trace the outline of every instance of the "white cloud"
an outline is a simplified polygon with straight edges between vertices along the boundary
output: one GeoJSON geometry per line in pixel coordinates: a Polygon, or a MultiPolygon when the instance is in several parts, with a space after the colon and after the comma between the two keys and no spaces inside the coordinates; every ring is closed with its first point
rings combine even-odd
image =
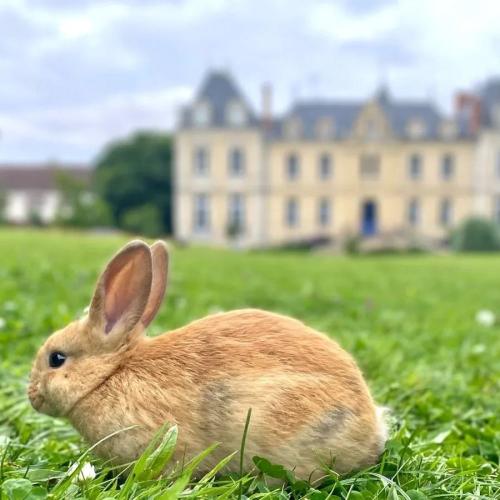
{"type": "Polygon", "coordinates": [[[500,2],[492,2],[488,0],[463,1],[451,0],[401,0],[396,3],[386,4],[375,10],[364,13],[349,13],[333,3],[322,2],[313,6],[308,17],[307,29],[336,43],[359,41],[372,42],[386,38],[395,46],[405,47],[416,55],[411,67],[393,68],[394,72],[403,71],[408,73],[409,78],[420,80],[427,78],[430,85],[438,84],[450,92],[454,85],[468,85],[484,78],[498,70],[500,66],[500,54],[495,42],[499,43],[498,21],[500,17],[500,2]]]}
{"type": "Polygon", "coordinates": [[[28,156],[91,159],[108,140],[128,133],[135,128],[168,128],[173,125],[178,104],[187,99],[209,65],[230,66],[243,89],[257,102],[260,83],[270,80],[275,86],[275,100],[281,110],[292,98],[312,96],[315,91],[328,96],[366,98],[384,76],[397,96],[433,96],[441,105],[449,103],[456,88],[467,88],[500,69],[500,35],[497,27],[500,16],[500,3],[484,0],[407,0],[374,2],[357,0],[354,10],[351,0],[302,2],[298,0],[270,0],[261,3],[254,0],[144,0],[130,1],[71,0],[1,0],[0,21],[5,34],[0,49],[0,160],[28,156]]]}
{"type": "Polygon", "coordinates": [[[0,114],[0,130],[3,130],[1,146],[9,147],[31,142],[38,143],[45,141],[51,142],[56,138],[62,149],[74,147],[81,150],[96,152],[112,138],[123,137],[139,129],[148,129],[169,130],[174,126],[180,106],[192,97],[192,89],[185,87],[174,87],[166,90],[115,95],[89,106],[78,105],[61,108],[45,108],[35,109],[14,117],[0,114]]]}
{"type": "Polygon", "coordinates": [[[398,11],[392,6],[384,6],[379,10],[372,11],[365,14],[355,14],[347,12],[340,4],[322,1],[311,6],[310,12],[307,21],[308,28],[313,32],[328,37],[334,42],[371,41],[385,35],[396,27],[398,23],[398,11]]]}
{"type": "Polygon", "coordinates": [[[90,35],[94,31],[94,27],[93,23],[89,18],[75,17],[71,17],[65,19],[60,22],[58,27],[60,33],[63,38],[68,39],[72,39],[79,38],[83,36],[90,35]]]}

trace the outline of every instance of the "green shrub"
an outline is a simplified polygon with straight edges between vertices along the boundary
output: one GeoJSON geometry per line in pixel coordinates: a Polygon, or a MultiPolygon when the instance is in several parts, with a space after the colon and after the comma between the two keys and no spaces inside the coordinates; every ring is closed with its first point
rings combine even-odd
{"type": "Polygon", "coordinates": [[[358,235],[347,235],[347,236],[343,242],[343,251],[347,254],[352,255],[356,255],[360,253],[360,249],[361,239],[358,235]]]}
{"type": "Polygon", "coordinates": [[[470,218],[462,223],[452,234],[452,248],[457,251],[465,252],[480,251],[484,252],[491,251],[496,251],[500,250],[500,231],[497,225],[488,219],[476,218],[470,218]]]}
{"type": "Polygon", "coordinates": [[[41,227],[45,225],[45,224],[39,212],[33,210],[29,213],[28,220],[30,225],[36,227],[41,227]]]}
{"type": "Polygon", "coordinates": [[[56,225],[80,228],[105,227],[113,226],[112,214],[109,206],[105,201],[90,190],[89,186],[80,180],[72,177],[64,172],[59,172],[57,178],[57,182],[59,190],[62,196],[62,201],[55,222],[56,225]]]}
{"type": "Polygon", "coordinates": [[[128,210],[123,216],[121,225],[128,231],[150,237],[155,237],[160,236],[163,232],[162,218],[159,209],[154,204],[147,204],[128,210]]]}

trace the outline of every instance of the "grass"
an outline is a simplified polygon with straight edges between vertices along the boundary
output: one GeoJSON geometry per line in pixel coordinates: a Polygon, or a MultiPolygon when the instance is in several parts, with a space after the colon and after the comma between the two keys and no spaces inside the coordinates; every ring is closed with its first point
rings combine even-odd
{"type": "Polygon", "coordinates": [[[87,446],[66,422],[39,415],[30,408],[25,393],[31,359],[43,339],[52,331],[72,320],[87,305],[96,278],[103,264],[124,240],[118,237],[2,230],[0,234],[0,486],[1,499],[76,498],[247,498],[270,498],[351,499],[500,498],[499,471],[500,428],[500,325],[482,326],[475,321],[476,312],[485,308],[500,314],[500,256],[403,256],[360,258],[336,258],[306,254],[250,254],[201,249],[174,249],[170,286],[167,299],[151,330],[154,335],[211,312],[249,306],[258,307],[293,315],[336,338],[358,360],[378,401],[392,409],[394,421],[387,449],[378,466],[340,479],[332,472],[322,483],[311,485],[294,479],[290,472],[258,458],[255,472],[241,478],[220,476],[215,472],[195,482],[190,478],[198,463],[194,461],[182,471],[155,482],[149,473],[152,466],[161,467],[175,444],[175,428],[159,437],[126,481],[115,476],[106,465],[87,453],[87,446]],[[90,462],[96,467],[97,477],[78,483],[79,471],[67,472],[73,462],[90,462]],[[286,487],[272,486],[270,475],[291,479],[286,487]]]}

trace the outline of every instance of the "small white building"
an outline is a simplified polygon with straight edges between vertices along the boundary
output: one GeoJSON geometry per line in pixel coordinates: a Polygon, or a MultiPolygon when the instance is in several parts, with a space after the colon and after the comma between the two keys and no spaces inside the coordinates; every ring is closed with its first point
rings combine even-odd
{"type": "Polygon", "coordinates": [[[2,218],[11,224],[25,224],[31,222],[35,218],[46,224],[54,221],[62,201],[58,180],[58,176],[62,173],[78,180],[86,184],[90,182],[91,171],[88,167],[77,165],[52,166],[48,165],[12,165],[0,164],[0,198],[2,202],[2,218]]]}

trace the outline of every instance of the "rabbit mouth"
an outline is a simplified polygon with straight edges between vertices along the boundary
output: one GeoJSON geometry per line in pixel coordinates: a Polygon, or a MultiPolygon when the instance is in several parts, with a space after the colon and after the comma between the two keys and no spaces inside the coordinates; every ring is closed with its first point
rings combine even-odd
{"type": "Polygon", "coordinates": [[[28,395],[30,402],[32,406],[36,411],[41,412],[42,407],[45,401],[45,398],[41,395],[40,395],[35,387],[30,386],[29,390],[28,391],[28,395]]]}

